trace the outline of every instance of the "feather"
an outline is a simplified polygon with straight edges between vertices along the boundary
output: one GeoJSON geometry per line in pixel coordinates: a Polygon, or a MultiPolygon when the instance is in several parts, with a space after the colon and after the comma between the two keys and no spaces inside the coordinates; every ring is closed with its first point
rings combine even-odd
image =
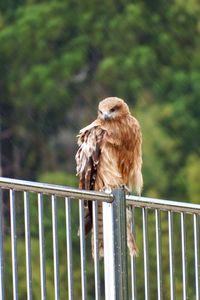
{"type": "MultiPolygon", "coordinates": [[[[79,188],[89,190],[94,190],[96,178],[97,167],[99,162],[100,150],[100,144],[103,137],[104,131],[96,126],[95,122],[94,124],[92,124],[84,129],[80,131],[79,139],[78,140],[79,148],[76,155],[77,170],[77,174],[80,178],[79,184],[79,188]]],[[[85,231],[86,235],[91,231],[92,227],[92,203],[85,200],[85,231]]]]}
{"type": "MultiPolygon", "coordinates": [[[[105,99],[99,103],[99,113],[96,120],[81,130],[78,136],[78,143],[79,147],[76,155],[77,173],[80,179],[79,184],[79,188],[90,190],[102,190],[125,186],[130,190],[134,190],[140,195],[142,190],[143,182],[141,170],[142,166],[142,148],[141,150],[142,138],[141,131],[139,123],[130,113],[128,106],[123,100],[115,97],[105,99]]],[[[127,241],[131,255],[136,255],[137,249],[134,238],[131,232],[131,223],[127,213],[127,241]]],[[[87,234],[92,228],[92,209],[91,203],[85,201],[85,230],[87,234]]],[[[99,203],[99,216],[98,220],[99,224],[99,254],[103,256],[103,242],[102,207],[99,203]]]]}

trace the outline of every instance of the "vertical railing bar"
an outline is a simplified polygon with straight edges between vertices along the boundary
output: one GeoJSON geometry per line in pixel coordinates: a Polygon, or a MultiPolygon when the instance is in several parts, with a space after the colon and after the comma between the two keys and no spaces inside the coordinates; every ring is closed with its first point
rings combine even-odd
{"type": "Polygon", "coordinates": [[[169,260],[170,278],[170,300],[175,300],[175,275],[174,258],[174,245],[173,222],[173,213],[170,211],[168,211],[168,226],[169,244],[169,260]]]}
{"type": "Polygon", "coordinates": [[[18,299],[18,281],[17,262],[17,243],[16,224],[16,219],[15,200],[15,192],[14,190],[10,190],[10,208],[11,226],[11,239],[12,257],[12,263],[13,281],[13,299],[16,300],[18,299]]]}
{"type": "Polygon", "coordinates": [[[149,277],[149,262],[148,245],[148,212],[147,208],[142,208],[142,212],[143,230],[143,240],[144,258],[144,276],[145,294],[145,300],[149,300],[150,298],[150,294],[149,277]]]}
{"type": "Polygon", "coordinates": [[[4,260],[3,243],[3,192],[4,191],[0,190],[0,299],[4,300],[4,260]]]}
{"type": "Polygon", "coordinates": [[[29,197],[28,192],[25,191],[24,194],[24,212],[25,230],[25,240],[26,258],[26,270],[27,288],[27,298],[28,300],[32,300],[32,277],[31,258],[31,246],[30,229],[29,210],[29,197]]]}
{"type": "Polygon", "coordinates": [[[57,219],[57,200],[55,195],[53,195],[51,196],[52,206],[52,224],[53,242],[53,252],[54,270],[54,282],[55,296],[55,300],[59,300],[60,298],[60,287],[59,268],[59,263],[58,244],[58,238],[57,219]]]}
{"type": "Polygon", "coordinates": [[[93,236],[94,242],[93,240],[94,246],[94,262],[95,280],[95,300],[100,300],[100,282],[99,265],[99,251],[98,240],[99,242],[98,235],[98,206],[97,201],[93,201],[93,236]]]}
{"type": "Polygon", "coordinates": [[[105,300],[116,300],[117,293],[116,278],[116,265],[114,251],[114,246],[115,248],[114,241],[115,243],[114,226],[113,222],[114,216],[113,208],[114,204],[113,203],[109,203],[103,202],[103,229],[104,251],[104,271],[105,293],[105,300]]]}
{"type": "Polygon", "coordinates": [[[38,196],[38,214],[39,232],[39,242],[40,260],[40,270],[41,288],[41,298],[42,300],[46,300],[46,279],[45,260],[45,254],[44,235],[44,226],[43,222],[44,218],[43,209],[43,197],[42,193],[39,193],[38,196]]]}
{"type": "Polygon", "coordinates": [[[158,300],[162,300],[163,299],[162,290],[162,255],[161,238],[161,227],[160,214],[160,210],[156,209],[155,212],[156,233],[156,250],[157,258],[156,256],[157,262],[157,286],[158,296],[158,300]]]}
{"type": "Polygon", "coordinates": [[[79,229],[80,237],[80,245],[81,269],[81,275],[82,293],[82,300],[86,300],[87,298],[86,278],[86,259],[85,240],[85,234],[84,215],[84,201],[80,200],[79,201],[79,215],[80,231],[79,229]]]}
{"type": "Polygon", "coordinates": [[[66,218],[66,232],[67,250],[67,263],[68,281],[68,300],[73,300],[73,276],[72,265],[73,267],[72,260],[72,247],[71,228],[71,199],[66,197],[65,200],[66,218]]]}
{"type": "Polygon", "coordinates": [[[194,235],[194,250],[195,274],[195,287],[196,291],[195,292],[196,296],[196,300],[199,300],[200,298],[200,293],[199,282],[200,278],[199,261],[199,254],[200,256],[199,249],[199,223],[198,216],[199,215],[195,214],[193,216],[194,235]]]}
{"type": "Polygon", "coordinates": [[[186,244],[186,215],[185,213],[181,213],[181,239],[182,257],[182,282],[183,296],[183,300],[187,300],[188,298],[188,287],[187,270],[187,261],[186,244]]]}
{"type": "MultiPolygon", "coordinates": [[[[136,279],[136,258],[135,256],[131,256],[131,282],[132,296],[132,300],[137,300],[137,296],[136,279]]],[[[136,237],[135,230],[135,209],[136,208],[132,207],[132,230],[134,237],[136,237]]]]}

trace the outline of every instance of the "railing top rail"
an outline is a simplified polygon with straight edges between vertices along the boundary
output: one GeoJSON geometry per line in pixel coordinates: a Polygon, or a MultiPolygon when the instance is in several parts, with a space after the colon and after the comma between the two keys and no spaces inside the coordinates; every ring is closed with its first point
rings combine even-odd
{"type": "Polygon", "coordinates": [[[200,214],[200,205],[191,203],[181,202],[170,200],[143,197],[139,196],[132,196],[132,195],[126,197],[127,201],[127,204],[136,206],[137,207],[142,207],[154,209],[159,209],[164,211],[181,212],[189,213],[194,214],[200,214]]]}
{"type": "Polygon", "coordinates": [[[112,202],[113,198],[112,194],[108,194],[103,192],[90,191],[72,188],[70,187],[63,186],[51,184],[35,182],[16,179],[7,178],[3,177],[0,177],[0,187],[4,189],[11,189],[19,191],[26,191],[40,193],[53,195],[63,197],[68,197],[86,200],[95,200],[107,202],[112,202]]]}
{"type": "MultiPolygon", "coordinates": [[[[78,189],[70,187],[44,183],[28,181],[23,180],[0,177],[0,187],[4,189],[13,189],[19,191],[26,191],[47,194],[54,195],[62,197],[68,197],[86,200],[93,200],[109,202],[113,202],[113,195],[102,192],[90,191],[78,189]]],[[[179,212],[183,212],[195,214],[200,214],[200,205],[191,203],[182,202],[152,198],[137,196],[129,195],[126,196],[127,204],[136,206],[137,207],[144,207],[154,209],[159,209],[165,211],[179,212]]]]}

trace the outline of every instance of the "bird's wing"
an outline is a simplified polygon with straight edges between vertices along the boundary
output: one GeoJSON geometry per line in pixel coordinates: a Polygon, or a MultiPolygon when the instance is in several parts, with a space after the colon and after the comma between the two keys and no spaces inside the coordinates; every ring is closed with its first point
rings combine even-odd
{"type": "MultiPolygon", "coordinates": [[[[78,142],[79,147],[76,156],[77,172],[77,176],[78,174],[80,179],[79,186],[81,189],[92,190],[94,189],[95,181],[96,177],[97,167],[99,163],[100,155],[100,150],[101,142],[103,138],[105,132],[98,124],[98,122],[93,122],[93,123],[81,130],[79,135],[78,142]]],[[[92,226],[92,202],[85,202],[85,230],[86,234],[91,230],[92,226]]]]}

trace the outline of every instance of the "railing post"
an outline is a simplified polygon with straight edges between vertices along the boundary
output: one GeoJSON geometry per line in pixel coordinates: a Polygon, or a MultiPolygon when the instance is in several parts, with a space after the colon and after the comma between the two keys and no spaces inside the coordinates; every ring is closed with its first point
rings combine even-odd
{"type": "Polygon", "coordinates": [[[114,199],[112,203],[103,203],[103,217],[104,239],[104,262],[105,284],[105,299],[108,300],[128,300],[128,280],[127,257],[127,244],[126,221],[126,202],[125,191],[122,189],[113,189],[113,197],[114,199]]]}

